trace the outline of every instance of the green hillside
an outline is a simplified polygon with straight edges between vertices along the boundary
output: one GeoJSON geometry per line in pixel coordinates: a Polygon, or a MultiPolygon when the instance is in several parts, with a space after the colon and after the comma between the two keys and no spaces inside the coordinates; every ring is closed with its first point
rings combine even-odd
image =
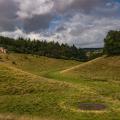
{"type": "Polygon", "coordinates": [[[73,60],[71,60],[55,59],[46,57],[33,55],[19,54],[12,53],[10,54],[1,54],[0,57],[1,58],[0,61],[12,66],[32,73],[38,75],[45,75],[49,73],[63,70],[79,64],[81,63],[73,60]]]}
{"type": "Polygon", "coordinates": [[[22,54],[9,54],[7,55],[0,55],[0,120],[115,120],[119,120],[120,116],[120,90],[119,75],[119,71],[120,57],[110,57],[108,58],[104,57],[85,63],[81,63],[74,61],[61,60],[35,56],[22,54]],[[80,103],[92,103],[101,104],[105,105],[105,109],[101,110],[84,110],[80,109],[80,103]],[[103,77],[99,77],[101,72],[103,72],[103,77]],[[89,70],[93,76],[89,74],[89,70]],[[98,75],[96,80],[95,75],[98,75]],[[104,71],[110,69],[106,72],[104,71]],[[90,70],[87,68],[91,68],[90,70]],[[101,69],[98,68],[101,67],[101,69]]]}
{"type": "Polygon", "coordinates": [[[61,82],[55,82],[57,81],[50,80],[34,75],[20,70],[9,66],[8,65],[0,64],[0,113],[11,113],[19,115],[33,115],[43,117],[49,117],[56,118],[56,119],[60,117],[64,118],[64,113],[69,114],[71,114],[70,113],[61,108],[59,104],[63,101],[68,99],[76,90],[71,85],[61,82]]]}
{"type": "Polygon", "coordinates": [[[66,70],[62,71],[63,74],[69,74],[78,78],[79,79],[81,78],[99,81],[120,81],[120,56],[116,56],[112,57],[104,57],[98,58],[96,59],[82,64],[71,68],[66,70]]]}
{"type": "Polygon", "coordinates": [[[108,57],[107,57],[103,56],[105,57],[98,58],[94,60],[78,65],[73,67],[72,68],[61,71],[59,73],[55,73],[50,75],[51,78],[57,79],[61,81],[64,81],[72,83],[79,85],[85,85],[95,90],[99,94],[103,96],[108,97],[114,99],[120,100],[120,56],[108,57]]]}

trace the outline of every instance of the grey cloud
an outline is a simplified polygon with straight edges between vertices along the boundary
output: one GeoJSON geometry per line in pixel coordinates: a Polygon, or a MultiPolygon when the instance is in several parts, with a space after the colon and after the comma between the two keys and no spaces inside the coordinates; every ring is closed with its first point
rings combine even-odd
{"type": "Polygon", "coordinates": [[[90,9],[92,8],[99,5],[99,7],[102,3],[103,5],[103,2],[107,1],[105,0],[75,0],[71,6],[71,8],[76,9],[82,9],[86,11],[92,10],[90,9]]]}
{"type": "Polygon", "coordinates": [[[35,16],[32,18],[24,19],[23,23],[23,27],[26,32],[32,32],[30,31],[38,32],[36,31],[40,32],[38,31],[42,29],[47,29],[49,26],[49,24],[53,17],[51,16],[53,15],[46,14],[45,15],[35,16]]]}
{"type": "Polygon", "coordinates": [[[103,6],[105,6],[105,3],[113,1],[111,0],[70,0],[66,2],[63,0],[61,0],[59,3],[59,0],[54,0],[55,4],[54,4],[56,11],[58,10],[59,11],[63,11],[61,12],[66,11],[70,10],[68,11],[73,10],[81,10],[81,12],[84,12],[89,13],[95,8],[101,7],[100,8],[103,6]]]}
{"type": "Polygon", "coordinates": [[[8,1],[4,0],[1,0],[0,3],[0,31],[6,30],[10,31],[15,29],[16,25],[16,21],[18,20],[16,20],[17,18],[16,14],[17,8],[16,4],[11,0],[6,0],[8,1]]]}
{"type": "Polygon", "coordinates": [[[66,30],[67,29],[63,26],[61,26],[57,28],[56,31],[58,32],[66,30]]]}

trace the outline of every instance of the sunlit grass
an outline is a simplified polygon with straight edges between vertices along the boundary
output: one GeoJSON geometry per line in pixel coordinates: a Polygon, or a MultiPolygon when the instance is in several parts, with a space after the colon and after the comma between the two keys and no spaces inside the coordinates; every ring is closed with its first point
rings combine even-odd
{"type": "Polygon", "coordinates": [[[31,55],[19,54],[12,53],[10,54],[4,55],[0,55],[1,59],[0,60],[10,65],[21,69],[32,73],[35,74],[39,75],[43,75],[43,76],[48,73],[51,72],[61,71],[62,70],[67,69],[73,66],[80,64],[80,62],[72,60],[71,60],[55,59],[42,56],[31,55]]]}
{"type": "Polygon", "coordinates": [[[0,120],[4,119],[5,120],[10,120],[8,119],[17,120],[119,120],[120,116],[120,86],[119,77],[120,57],[111,57],[107,58],[105,57],[86,63],[82,63],[74,61],[60,60],[43,57],[34,56],[30,55],[18,54],[11,54],[9,55],[0,55],[1,59],[0,60],[0,109],[1,116],[0,114],[0,120]],[[88,103],[101,103],[106,105],[106,109],[101,111],[84,111],[80,110],[78,104],[79,102],[88,103]],[[72,67],[77,66],[78,67],[72,67]]]}

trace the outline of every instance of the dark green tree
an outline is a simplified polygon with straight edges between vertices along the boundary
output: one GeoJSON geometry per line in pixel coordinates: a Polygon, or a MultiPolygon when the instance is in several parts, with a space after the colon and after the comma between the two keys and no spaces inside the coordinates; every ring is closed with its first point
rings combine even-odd
{"type": "Polygon", "coordinates": [[[105,54],[110,55],[120,55],[120,31],[109,31],[106,38],[104,39],[105,45],[104,50],[105,54]]]}

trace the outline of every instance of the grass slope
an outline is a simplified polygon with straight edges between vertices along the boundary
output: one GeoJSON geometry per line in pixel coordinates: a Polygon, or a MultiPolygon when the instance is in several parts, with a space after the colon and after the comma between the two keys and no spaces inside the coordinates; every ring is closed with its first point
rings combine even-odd
{"type": "Polygon", "coordinates": [[[59,106],[59,101],[63,99],[63,100],[67,97],[68,97],[69,92],[71,92],[75,90],[67,84],[50,80],[31,74],[12,67],[8,67],[8,64],[7,66],[2,64],[2,66],[0,63],[0,113],[4,113],[8,112],[9,113],[20,114],[18,115],[23,114],[34,115],[44,117],[56,117],[63,114],[64,110],[59,106]]]}
{"type": "Polygon", "coordinates": [[[68,69],[61,72],[64,74],[72,74],[72,76],[75,76],[79,78],[83,78],[95,80],[111,81],[115,80],[113,81],[120,81],[120,56],[115,56],[113,57],[104,57],[98,58],[94,60],[88,62],[81,65],[76,66],[71,68],[72,69],[68,69]]]}
{"type": "MultiPolygon", "coordinates": [[[[119,57],[106,58],[102,58],[86,63],[84,63],[78,66],[78,62],[72,61],[65,62],[61,60],[57,60],[51,59],[56,62],[55,66],[53,63],[50,67],[51,62],[46,62],[46,67],[43,67],[43,64],[40,62],[42,58],[38,58],[28,55],[10,54],[12,55],[5,55],[1,56],[0,69],[0,120],[5,119],[3,120],[8,120],[6,114],[11,118],[9,119],[18,120],[22,120],[26,119],[31,120],[33,117],[36,120],[94,120],[119,120],[120,116],[120,84],[119,79],[115,79],[105,80],[103,78],[97,79],[90,78],[88,73],[86,71],[86,74],[82,72],[83,76],[79,75],[81,72],[81,67],[87,70],[86,66],[92,65],[90,68],[97,64],[100,64],[100,59],[104,63],[105,61],[104,67],[106,64],[105,60],[112,67],[112,61],[119,64],[119,57]],[[78,102],[100,103],[104,104],[108,107],[102,111],[83,111],[79,109],[78,102]],[[39,75],[44,75],[42,69],[45,73],[49,73],[47,77],[55,78],[54,80],[38,76],[39,75]],[[39,74],[34,70],[36,67],[37,71],[41,65],[42,71],[40,68],[39,74]],[[70,66],[73,66],[73,62],[77,67],[70,69],[70,66]],[[65,68],[69,68],[65,71],[60,72],[65,68]],[[61,80],[61,82],[55,81],[57,80],[61,80]],[[33,67],[29,68],[29,65],[33,67]],[[66,83],[70,81],[72,83],[66,83]],[[24,118],[23,116],[29,116],[24,118]],[[76,83],[78,84],[71,84],[76,83]],[[10,112],[10,117],[9,115],[10,112]]],[[[111,70],[115,71],[119,69],[118,65],[113,64],[117,69],[113,70],[112,68],[111,70]]],[[[94,73],[94,68],[93,71],[94,73]]]]}
{"type": "Polygon", "coordinates": [[[120,56],[115,56],[113,57],[104,57],[98,58],[94,60],[84,63],[80,65],[78,65],[69,69],[64,70],[59,72],[60,73],[54,73],[49,76],[52,78],[57,79],[63,81],[65,81],[73,83],[81,84],[86,85],[93,88],[98,91],[101,95],[109,96],[115,98],[120,99],[120,56]]]}
{"type": "Polygon", "coordinates": [[[18,68],[29,72],[37,75],[41,75],[43,76],[49,73],[58,71],[66,69],[79,64],[81,63],[73,60],[70,60],[56,59],[40,56],[30,55],[22,54],[18,54],[12,53],[10,54],[1,54],[0,57],[1,58],[0,61],[4,62],[10,65],[18,68]]]}
{"type": "Polygon", "coordinates": [[[94,60],[84,63],[80,65],[78,65],[69,69],[64,70],[59,72],[60,73],[54,73],[50,75],[50,77],[61,81],[64,81],[72,83],[79,85],[84,85],[89,87],[93,89],[100,95],[105,96],[103,97],[108,97],[119,101],[120,103],[120,56],[116,56],[112,57],[104,57],[98,58],[94,60]]]}

